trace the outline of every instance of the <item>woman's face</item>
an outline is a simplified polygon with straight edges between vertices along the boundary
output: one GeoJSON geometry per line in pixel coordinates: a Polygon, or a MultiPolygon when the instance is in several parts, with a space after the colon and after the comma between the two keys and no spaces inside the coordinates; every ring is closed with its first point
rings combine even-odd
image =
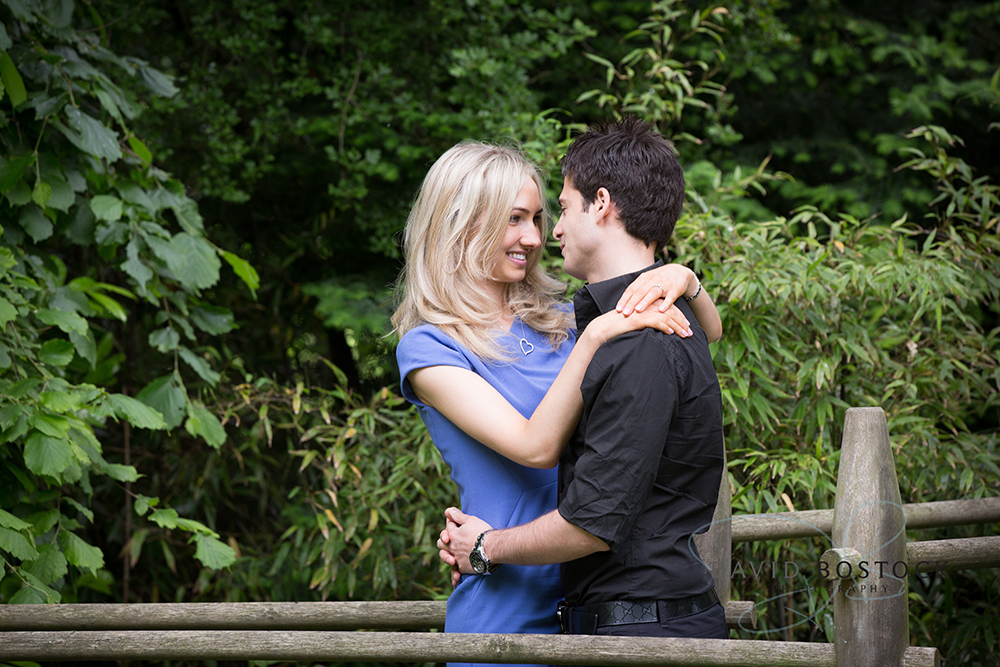
{"type": "Polygon", "coordinates": [[[540,228],[542,217],[542,204],[539,191],[533,179],[528,178],[522,186],[518,193],[509,216],[506,231],[498,255],[492,278],[498,284],[518,282],[525,278],[527,270],[529,253],[538,249],[541,243],[540,228]]]}

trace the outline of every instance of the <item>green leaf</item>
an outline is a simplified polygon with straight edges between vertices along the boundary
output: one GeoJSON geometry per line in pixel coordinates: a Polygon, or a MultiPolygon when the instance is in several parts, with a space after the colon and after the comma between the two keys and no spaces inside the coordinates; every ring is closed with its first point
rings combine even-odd
{"type": "Polygon", "coordinates": [[[68,213],[70,208],[75,202],[75,195],[70,185],[65,181],[51,175],[46,178],[50,178],[49,184],[51,188],[51,195],[46,204],[48,208],[60,211],[64,213],[68,213]]]}
{"type": "Polygon", "coordinates": [[[70,421],[64,416],[41,413],[35,413],[30,418],[31,426],[37,430],[56,439],[66,438],[71,427],[70,421]]]}
{"type": "Polygon", "coordinates": [[[15,108],[24,102],[27,98],[26,90],[23,80],[11,58],[5,51],[0,51],[0,77],[9,96],[12,104],[15,108]]]}
{"type": "MultiPolygon", "coordinates": [[[[11,47],[13,43],[9,36],[3,23],[0,23],[0,49],[5,51],[11,47]]],[[[2,574],[0,574],[0,579],[2,579],[2,574]]]]}
{"type": "Polygon", "coordinates": [[[185,428],[191,435],[196,437],[200,436],[217,451],[226,440],[227,436],[225,429],[213,413],[202,407],[196,407],[191,410],[191,414],[185,423],[185,428]]]}
{"type": "Polygon", "coordinates": [[[234,549],[220,540],[203,534],[195,534],[192,539],[196,545],[196,551],[195,556],[202,564],[211,569],[227,568],[235,562],[236,554],[234,549]]]}
{"type": "Polygon", "coordinates": [[[39,555],[32,543],[20,532],[3,527],[0,527],[0,548],[15,557],[23,561],[32,560],[39,555]]]}
{"type": "Polygon", "coordinates": [[[151,164],[152,160],[152,156],[151,152],[143,142],[133,135],[128,138],[128,143],[137,156],[146,164],[151,164]]]}
{"type": "Polygon", "coordinates": [[[90,208],[96,219],[111,222],[116,222],[123,216],[123,202],[116,197],[109,195],[97,195],[90,200],[90,208]]]}
{"type": "Polygon", "coordinates": [[[74,346],[70,341],[62,339],[55,339],[47,341],[43,344],[39,352],[39,360],[43,363],[49,364],[60,367],[64,367],[72,360],[74,353],[74,346]]]}
{"type": "Polygon", "coordinates": [[[19,181],[9,190],[5,194],[10,205],[16,207],[20,207],[28,204],[31,200],[31,190],[24,181],[19,181]]]}
{"type": "Polygon", "coordinates": [[[44,17],[53,27],[60,28],[66,28],[70,26],[74,8],[74,4],[72,0],[46,0],[43,6],[45,11],[44,17]]]}
{"type": "Polygon", "coordinates": [[[147,282],[153,277],[153,272],[139,259],[139,242],[137,238],[133,238],[129,242],[126,248],[126,253],[127,259],[122,264],[120,268],[135,280],[139,289],[144,290],[147,282]]]}
{"type": "Polygon", "coordinates": [[[39,242],[52,236],[53,230],[53,226],[51,222],[45,215],[41,209],[34,205],[30,205],[21,209],[18,221],[21,226],[35,242],[39,242]]]}
{"type": "Polygon", "coordinates": [[[63,413],[69,413],[78,410],[82,407],[82,401],[79,394],[62,391],[47,391],[40,394],[40,400],[43,406],[54,412],[63,413]]]}
{"type": "Polygon", "coordinates": [[[69,124],[69,128],[57,121],[52,121],[52,125],[58,129],[79,149],[91,155],[114,162],[121,158],[121,153],[117,137],[117,133],[105,126],[99,121],[68,104],[64,110],[69,124]]]}
{"type": "Polygon", "coordinates": [[[32,193],[32,201],[40,207],[44,208],[52,197],[53,190],[51,185],[40,180],[35,182],[36,183],[32,193]]]}
{"type": "Polygon", "coordinates": [[[59,533],[58,541],[69,563],[81,569],[87,569],[94,572],[104,566],[104,557],[100,549],[91,545],[75,534],[65,530],[59,533]]]}
{"type": "Polygon", "coordinates": [[[122,322],[127,321],[127,314],[121,304],[111,297],[100,292],[93,291],[88,293],[88,297],[94,301],[103,310],[116,319],[122,322]]]}
{"type": "Polygon", "coordinates": [[[75,459],[72,448],[67,440],[55,438],[37,431],[27,438],[24,448],[24,461],[29,470],[36,474],[56,477],[72,465],[75,459]]]}
{"type": "Polygon", "coordinates": [[[146,496],[139,494],[135,498],[133,507],[136,513],[140,516],[144,516],[151,507],[155,507],[159,502],[158,498],[146,496]]]}
{"type": "Polygon", "coordinates": [[[177,528],[177,524],[178,516],[176,511],[170,508],[166,508],[156,510],[149,516],[150,520],[163,528],[172,529],[177,528]]]}
{"type": "Polygon", "coordinates": [[[173,97],[179,90],[173,85],[173,78],[156,69],[139,65],[139,71],[140,77],[147,87],[155,93],[167,97],[173,97]]]}
{"type": "Polygon", "coordinates": [[[75,348],[78,355],[90,363],[91,368],[95,367],[97,360],[97,354],[96,345],[92,333],[89,329],[83,336],[75,331],[69,332],[69,337],[75,348]]]}
{"type": "Polygon", "coordinates": [[[7,323],[16,319],[18,315],[17,308],[6,299],[0,296],[0,332],[5,328],[7,323]]]}
{"type": "MultiPolygon", "coordinates": [[[[0,444],[10,442],[15,442],[20,440],[28,431],[28,419],[21,415],[14,425],[0,433],[0,444]]],[[[18,469],[13,467],[12,472],[18,469]]]]}
{"type": "Polygon", "coordinates": [[[66,558],[55,543],[50,542],[38,546],[38,556],[23,568],[32,574],[45,584],[50,584],[68,573],[68,563],[66,558]]]}
{"type": "Polygon", "coordinates": [[[174,236],[171,242],[174,253],[168,261],[168,265],[176,278],[187,287],[196,290],[204,289],[212,286],[218,281],[221,264],[215,251],[204,239],[183,232],[174,236]]]}
{"type": "Polygon", "coordinates": [[[190,321],[201,330],[207,333],[215,335],[226,333],[236,328],[231,310],[219,307],[207,305],[193,306],[190,313],[190,321]]]}
{"type": "Polygon", "coordinates": [[[162,415],[167,428],[172,429],[180,425],[183,420],[187,404],[187,396],[175,375],[171,374],[157,379],[151,382],[136,396],[138,400],[157,411],[162,415]]]}
{"type": "Polygon", "coordinates": [[[31,573],[22,569],[21,574],[26,581],[25,585],[12,596],[9,601],[10,604],[55,604],[61,602],[61,597],[59,593],[48,586],[31,573]]]}
{"type": "Polygon", "coordinates": [[[106,400],[118,417],[126,419],[135,427],[156,430],[164,430],[167,426],[161,414],[147,404],[137,399],[121,394],[108,394],[106,400]]]}
{"type": "Polygon", "coordinates": [[[61,311],[46,309],[40,309],[35,312],[35,316],[41,321],[46,324],[56,326],[63,331],[67,333],[74,331],[79,334],[84,335],[90,330],[87,321],[75,312],[61,311]]]}
{"type": "Polygon", "coordinates": [[[222,251],[222,256],[230,265],[238,276],[243,280],[250,290],[254,300],[256,297],[256,290],[259,286],[260,282],[259,276],[257,272],[250,263],[246,261],[234,254],[226,251],[222,251]]]}
{"type": "Polygon", "coordinates": [[[148,337],[148,343],[159,351],[165,353],[176,349],[180,342],[180,335],[176,330],[169,326],[152,331],[148,337]]]}
{"type": "Polygon", "coordinates": [[[21,181],[24,174],[28,167],[34,164],[35,158],[35,153],[28,153],[17,157],[4,160],[0,163],[0,192],[6,193],[21,181]]]}
{"type": "Polygon", "coordinates": [[[22,520],[7,511],[0,509],[0,527],[3,527],[18,531],[28,530],[32,528],[32,524],[22,520]]]}
{"type": "Polygon", "coordinates": [[[180,356],[199,376],[203,380],[214,386],[220,380],[220,374],[212,370],[207,361],[182,345],[179,349],[180,356]]]}

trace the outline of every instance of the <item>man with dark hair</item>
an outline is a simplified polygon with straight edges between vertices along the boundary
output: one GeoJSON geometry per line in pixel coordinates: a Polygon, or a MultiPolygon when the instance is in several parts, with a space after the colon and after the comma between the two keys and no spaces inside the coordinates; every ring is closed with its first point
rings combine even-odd
{"type": "MultiPolygon", "coordinates": [[[[581,387],[584,407],[580,423],[560,461],[558,508],[530,523],[498,531],[476,518],[449,507],[449,526],[438,545],[454,557],[462,572],[487,574],[500,563],[529,564],[561,563],[566,606],[559,611],[565,633],[726,638],[725,614],[715,594],[711,574],[697,554],[691,535],[711,524],[723,471],[722,401],[705,333],[686,303],[677,302],[691,323],[694,336],[682,338],[647,329],[620,336],[603,345],[592,359],[581,387]]],[[[563,160],[564,187],[559,199],[561,214],[553,233],[560,242],[567,273],[590,282],[573,298],[578,328],[616,307],[626,287],[640,274],[654,266],[655,254],[669,239],[682,208],[684,191],[683,173],[671,145],[641,120],[628,119],[595,127],[575,140],[563,160]]],[[[696,280],[686,300],[709,298],[696,280]]]]}

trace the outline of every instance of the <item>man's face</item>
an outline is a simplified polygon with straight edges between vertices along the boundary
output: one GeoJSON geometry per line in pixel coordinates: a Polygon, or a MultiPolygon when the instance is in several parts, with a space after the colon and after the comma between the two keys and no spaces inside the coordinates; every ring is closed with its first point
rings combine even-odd
{"type": "MultiPolygon", "coordinates": [[[[554,236],[560,243],[560,247],[564,260],[564,270],[570,275],[576,278],[587,280],[587,275],[594,261],[595,254],[599,247],[595,224],[590,213],[584,210],[585,204],[582,194],[573,185],[571,177],[567,177],[559,197],[560,215],[553,232],[554,236]]],[[[590,211],[593,207],[587,207],[590,211]]]]}

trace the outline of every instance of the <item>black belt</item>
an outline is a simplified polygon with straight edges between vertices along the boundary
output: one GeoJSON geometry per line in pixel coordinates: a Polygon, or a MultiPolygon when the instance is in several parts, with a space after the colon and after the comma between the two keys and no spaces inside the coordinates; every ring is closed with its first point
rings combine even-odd
{"type": "Polygon", "coordinates": [[[687,598],[666,600],[626,600],[571,607],[567,606],[564,601],[559,603],[557,611],[561,632],[569,634],[594,634],[597,628],[620,625],[659,622],[691,615],[706,610],[719,602],[718,597],[713,589],[704,593],[687,598]]]}

